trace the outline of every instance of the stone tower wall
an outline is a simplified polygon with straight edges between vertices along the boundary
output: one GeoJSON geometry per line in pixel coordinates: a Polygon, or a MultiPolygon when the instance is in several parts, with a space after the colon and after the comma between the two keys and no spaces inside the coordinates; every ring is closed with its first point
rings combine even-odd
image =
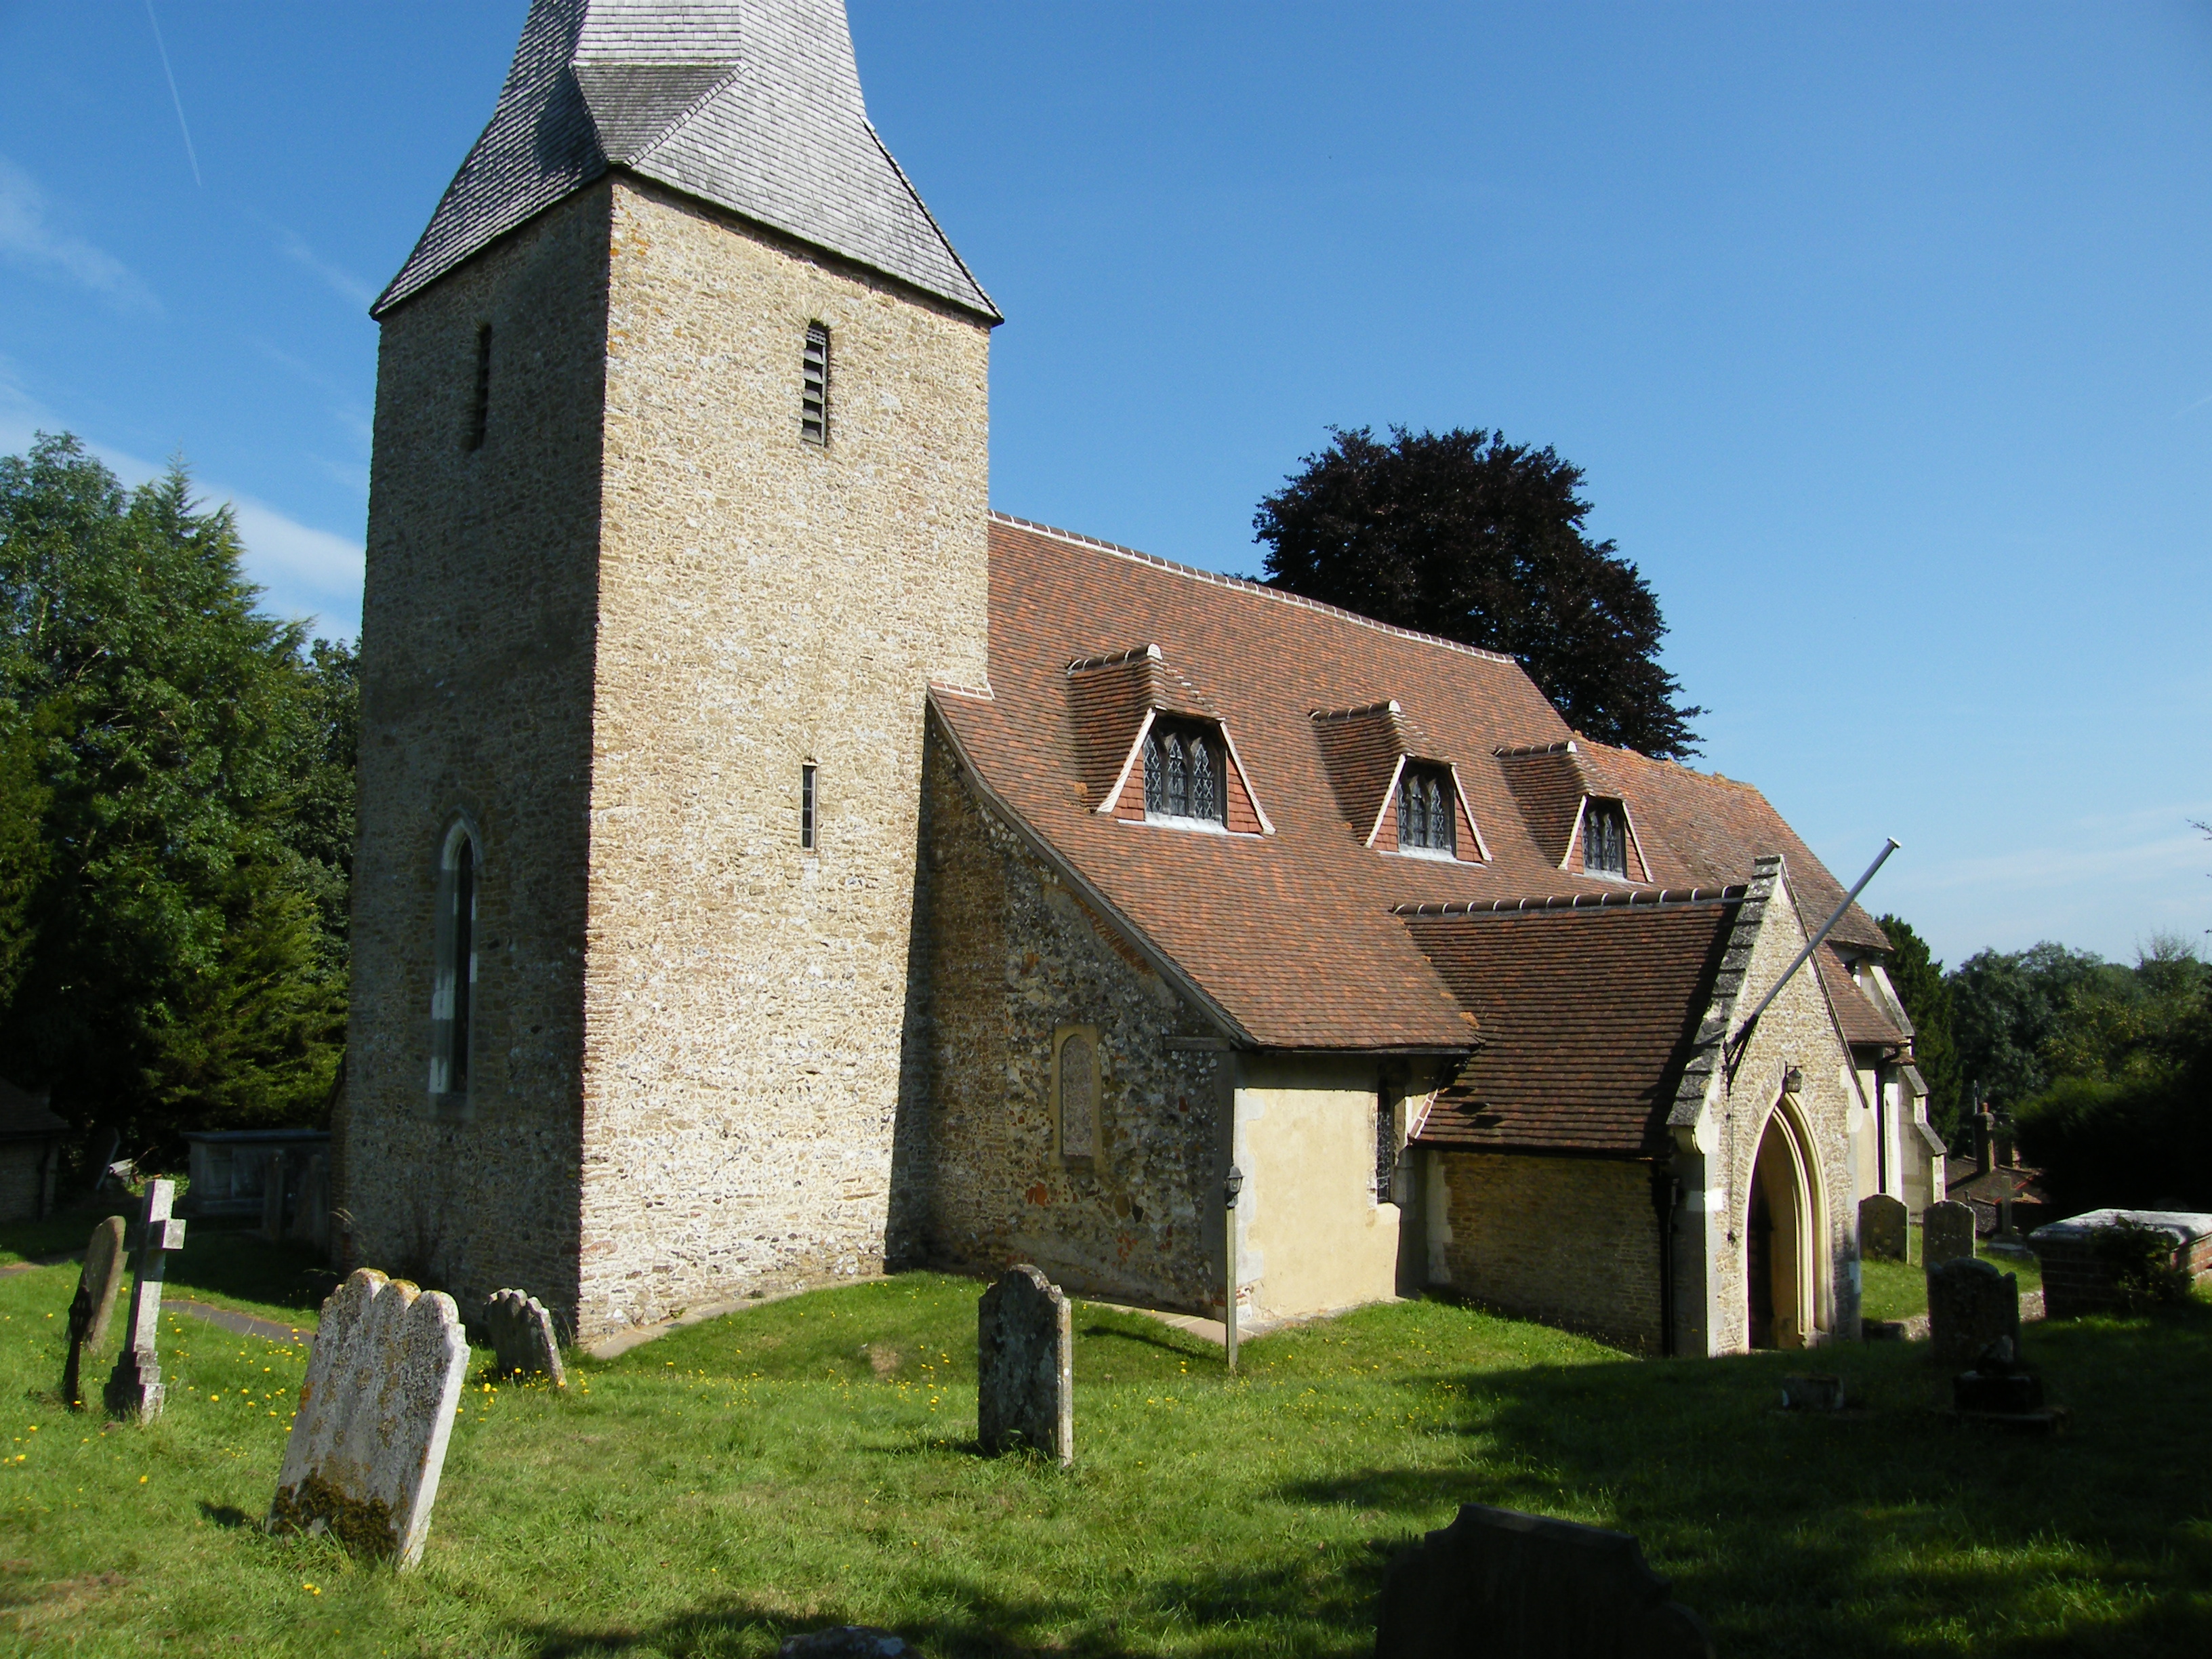
{"type": "Polygon", "coordinates": [[[350,1261],[428,1279],[472,1307],[490,1289],[519,1285],[573,1321],[576,1307],[585,918],[610,188],[601,185],[550,211],[388,315],[380,342],[362,636],[363,702],[346,1106],[340,1125],[337,1249],[350,1261]],[[430,1097],[433,908],[441,847],[457,813],[480,831],[472,1082],[466,1103],[430,1097]],[[470,449],[479,326],[492,327],[488,416],[482,447],[470,449]]]}
{"type": "Polygon", "coordinates": [[[908,1018],[926,688],[932,678],[981,685],[987,672],[988,329],[952,308],[635,180],[612,187],[600,585],[593,728],[584,1059],[580,1328],[605,1331],[758,1289],[879,1270],[884,1249],[908,1018]],[[825,447],[800,437],[801,359],[810,322],[831,330],[830,438],[825,447]],[[799,845],[800,767],[818,766],[819,851],[799,845]]]}

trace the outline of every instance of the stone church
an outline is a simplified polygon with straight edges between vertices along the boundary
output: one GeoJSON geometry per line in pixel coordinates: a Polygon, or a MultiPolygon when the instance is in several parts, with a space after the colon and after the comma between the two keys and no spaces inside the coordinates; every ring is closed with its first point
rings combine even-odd
{"type": "Polygon", "coordinates": [[[1844,892],[1755,789],[1578,738],[1514,661],[990,509],[988,352],[999,313],[867,119],[842,0],[536,0],[491,119],[383,297],[362,651],[364,699],[348,1097],[336,1127],[341,1253],[479,1297],[521,1285],[586,1339],[709,1304],[913,1264],[986,1273],[1027,1259],[1081,1294],[1166,1310],[1285,1317],[1431,1291],[1557,1322],[1656,1354],[1808,1344],[1856,1328],[1856,1202],[1877,1189],[1924,1205],[1943,1179],[1879,928],[1854,906],[1801,970],[1784,975],[1844,892]]]}

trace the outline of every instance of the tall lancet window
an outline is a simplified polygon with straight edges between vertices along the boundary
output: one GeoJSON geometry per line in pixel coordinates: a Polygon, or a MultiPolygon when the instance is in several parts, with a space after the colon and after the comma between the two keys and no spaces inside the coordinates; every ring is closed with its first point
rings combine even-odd
{"type": "Polygon", "coordinates": [[[476,837],[465,823],[456,822],[447,834],[442,849],[436,890],[430,1091],[434,1097],[465,1099],[469,1092],[472,1028],[477,963],[475,938],[480,866],[476,837]]]}

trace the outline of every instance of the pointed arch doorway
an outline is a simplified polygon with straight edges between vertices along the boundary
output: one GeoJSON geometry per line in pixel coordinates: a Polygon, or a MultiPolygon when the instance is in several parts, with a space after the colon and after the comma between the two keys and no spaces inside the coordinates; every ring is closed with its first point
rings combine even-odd
{"type": "Polygon", "coordinates": [[[1749,1343],[1753,1348],[1799,1348],[1820,1326],[1819,1218],[1820,1206],[1816,1175],[1803,1138],[1784,1102],[1769,1115],[1755,1159],[1746,1223],[1746,1273],[1749,1343]]]}

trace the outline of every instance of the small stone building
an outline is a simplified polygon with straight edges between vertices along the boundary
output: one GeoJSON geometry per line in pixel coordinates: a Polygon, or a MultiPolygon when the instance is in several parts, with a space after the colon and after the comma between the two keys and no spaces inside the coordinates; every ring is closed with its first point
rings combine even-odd
{"type": "Polygon", "coordinates": [[[1515,662],[989,509],[988,346],[999,315],[869,125],[838,0],[537,0],[493,118],[384,297],[364,623],[361,824],[347,1106],[336,1130],[341,1250],[477,1297],[520,1285],[586,1335],[761,1291],[924,1262],[988,1273],[1026,1259],[1073,1291],[1172,1310],[1296,1316],[1433,1289],[1570,1324],[1656,1353],[1807,1343],[1856,1328],[1857,1198],[1910,1187],[1910,1030],[1879,973],[1887,941],[1856,908],[1791,973],[1842,889],[1753,789],[1578,738],[1515,662]]]}
{"type": "Polygon", "coordinates": [[[31,1093],[0,1078],[0,1224],[43,1219],[53,1207],[63,1149],[68,1132],[68,1124],[50,1109],[47,1091],[31,1093]]]}

